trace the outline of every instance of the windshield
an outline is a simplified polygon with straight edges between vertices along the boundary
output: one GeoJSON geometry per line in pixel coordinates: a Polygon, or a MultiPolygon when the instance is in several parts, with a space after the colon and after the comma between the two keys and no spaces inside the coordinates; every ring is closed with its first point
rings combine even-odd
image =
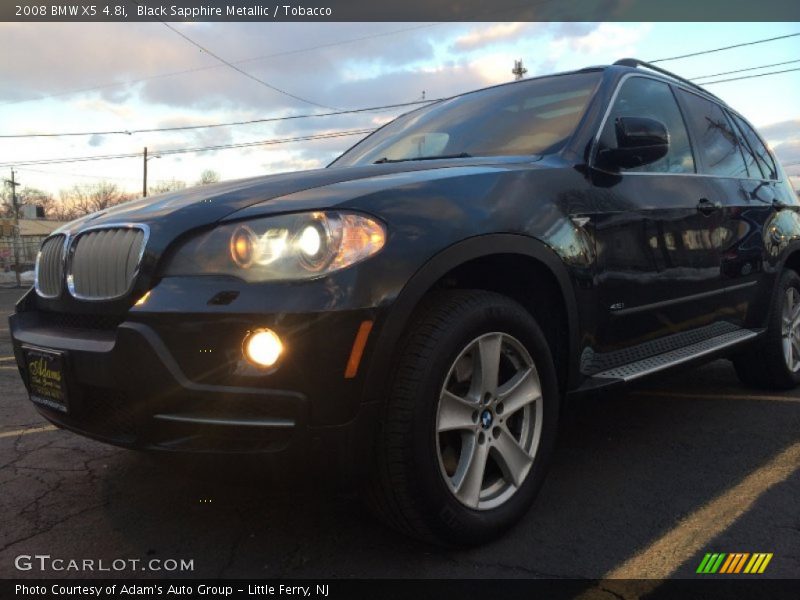
{"type": "Polygon", "coordinates": [[[558,152],[566,143],[578,123],[601,76],[598,71],[533,79],[511,85],[506,85],[467,94],[426,107],[402,116],[363,140],[340,157],[333,164],[343,166],[442,157],[548,154],[558,152]]]}

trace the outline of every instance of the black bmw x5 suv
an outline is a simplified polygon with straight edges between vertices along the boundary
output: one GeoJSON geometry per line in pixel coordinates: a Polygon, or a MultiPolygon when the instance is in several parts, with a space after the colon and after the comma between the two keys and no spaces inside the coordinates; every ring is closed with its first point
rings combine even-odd
{"type": "Polygon", "coordinates": [[[20,372],[38,410],[56,425],[120,446],[174,451],[263,452],[284,463],[312,465],[366,482],[368,499],[390,524],[419,537],[459,544],[478,543],[502,532],[525,512],[542,484],[565,400],[679,365],[727,355],[745,385],[787,389],[800,383],[800,222],[798,202],[781,168],[753,127],[720,99],[679,77],[632,58],[611,65],[532,79],[464,94],[403,115],[361,141],[324,169],[254,178],[147,198],[71,222],[43,242],[37,263],[35,287],[20,300],[9,323],[20,372]]]}

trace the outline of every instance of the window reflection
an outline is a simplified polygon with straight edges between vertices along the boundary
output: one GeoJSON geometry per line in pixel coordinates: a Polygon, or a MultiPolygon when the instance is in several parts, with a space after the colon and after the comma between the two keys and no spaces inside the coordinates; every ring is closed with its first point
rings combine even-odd
{"type": "Polygon", "coordinates": [[[600,78],[600,71],[539,78],[471,93],[426,107],[400,117],[351,149],[334,163],[338,166],[343,166],[372,163],[380,159],[397,160],[465,154],[475,156],[549,154],[559,151],[566,143],[577,125],[600,78]]]}

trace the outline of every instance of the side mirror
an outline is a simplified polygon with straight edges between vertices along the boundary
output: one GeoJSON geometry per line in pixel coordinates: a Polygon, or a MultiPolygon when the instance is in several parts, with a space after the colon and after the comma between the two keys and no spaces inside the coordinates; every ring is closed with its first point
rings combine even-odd
{"type": "Polygon", "coordinates": [[[669,149],[669,135],[665,125],[658,120],[642,117],[618,117],[615,122],[615,128],[618,147],[613,149],[609,148],[600,150],[597,157],[598,166],[605,169],[616,170],[620,168],[632,168],[653,163],[666,155],[669,149]]]}

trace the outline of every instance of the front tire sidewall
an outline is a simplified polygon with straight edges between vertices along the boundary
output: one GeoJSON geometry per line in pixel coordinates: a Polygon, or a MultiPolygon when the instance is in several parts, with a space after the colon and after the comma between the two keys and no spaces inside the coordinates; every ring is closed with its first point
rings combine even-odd
{"type": "Polygon", "coordinates": [[[418,476],[418,489],[415,495],[423,503],[419,511],[430,527],[442,537],[458,544],[479,543],[496,536],[508,528],[528,510],[542,484],[557,430],[558,402],[557,383],[550,353],[543,334],[533,319],[520,306],[508,305],[482,307],[466,315],[439,340],[429,368],[422,377],[413,422],[412,442],[409,446],[409,462],[418,476]],[[513,336],[523,344],[533,360],[541,382],[543,409],[541,439],[531,469],[521,487],[501,506],[488,510],[475,510],[465,506],[454,497],[441,474],[438,456],[438,440],[435,426],[440,392],[450,368],[461,351],[475,338],[490,332],[502,332],[513,336]]]}

